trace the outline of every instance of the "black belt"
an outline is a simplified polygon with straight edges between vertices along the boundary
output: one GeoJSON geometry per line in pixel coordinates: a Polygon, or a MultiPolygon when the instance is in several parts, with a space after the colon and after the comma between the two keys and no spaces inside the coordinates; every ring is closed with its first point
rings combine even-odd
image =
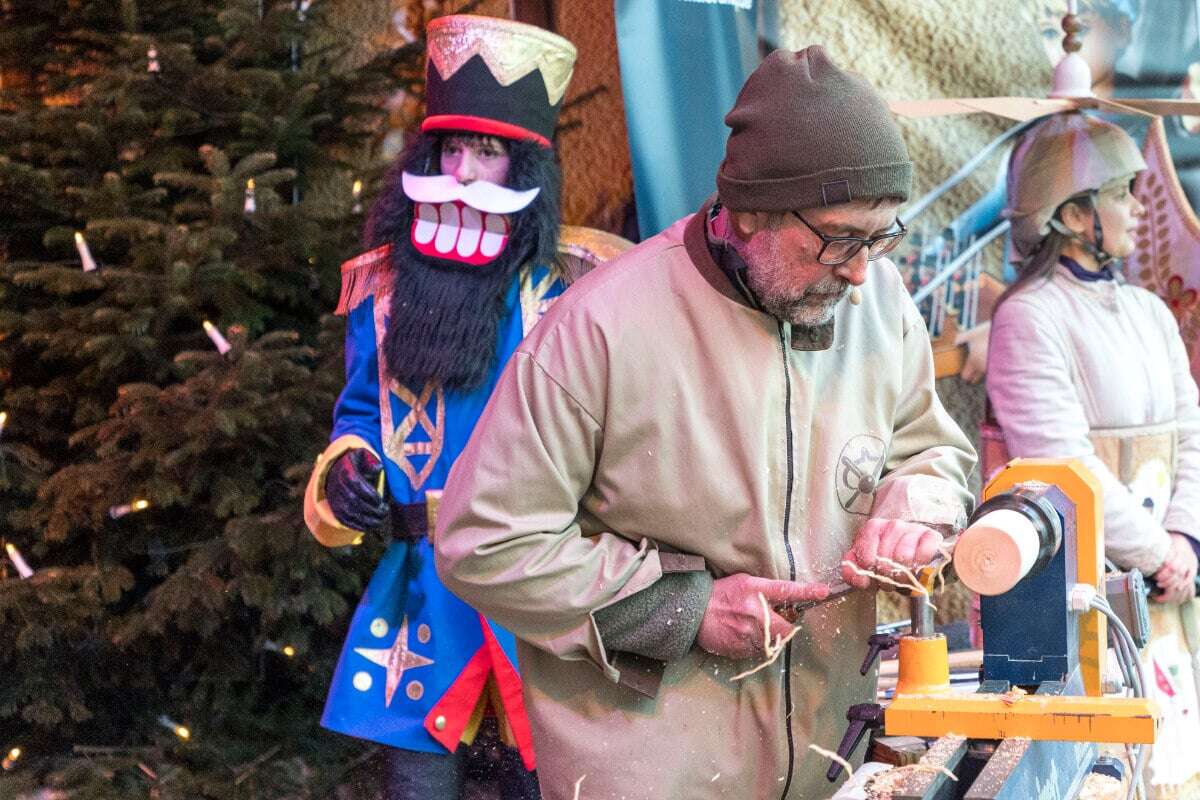
{"type": "Polygon", "coordinates": [[[403,540],[416,540],[429,535],[428,511],[426,503],[402,504],[391,501],[390,505],[391,517],[391,534],[394,539],[403,540]]]}

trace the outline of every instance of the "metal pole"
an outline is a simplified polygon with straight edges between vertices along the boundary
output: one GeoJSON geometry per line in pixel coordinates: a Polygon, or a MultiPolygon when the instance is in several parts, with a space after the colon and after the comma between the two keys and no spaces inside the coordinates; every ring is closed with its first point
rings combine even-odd
{"type": "Polygon", "coordinates": [[[925,211],[946,193],[973,172],[998,148],[1033,125],[1037,120],[1019,123],[1010,128],[987,145],[952,175],[900,214],[902,221],[907,225],[925,211]]]}

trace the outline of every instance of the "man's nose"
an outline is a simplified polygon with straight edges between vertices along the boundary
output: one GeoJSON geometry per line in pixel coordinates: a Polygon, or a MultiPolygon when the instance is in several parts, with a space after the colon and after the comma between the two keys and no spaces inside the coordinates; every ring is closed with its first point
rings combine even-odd
{"type": "Polygon", "coordinates": [[[868,263],[867,250],[864,246],[849,260],[835,267],[834,273],[853,286],[861,286],[865,281],[868,263]]]}

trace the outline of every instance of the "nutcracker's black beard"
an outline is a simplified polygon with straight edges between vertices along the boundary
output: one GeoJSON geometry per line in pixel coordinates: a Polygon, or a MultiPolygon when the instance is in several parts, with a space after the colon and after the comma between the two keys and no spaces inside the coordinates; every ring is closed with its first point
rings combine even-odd
{"type": "Polygon", "coordinates": [[[383,344],[386,371],[391,378],[417,391],[429,380],[439,381],[449,390],[470,391],[484,384],[498,364],[498,326],[506,312],[505,295],[519,269],[526,263],[553,264],[559,225],[558,207],[560,174],[553,151],[529,143],[506,140],[510,161],[508,188],[522,190],[541,186],[541,191],[529,206],[512,216],[512,228],[506,247],[494,261],[479,267],[420,254],[410,239],[414,203],[402,193],[401,174],[405,170],[418,175],[436,174],[439,138],[422,133],[393,167],[368,220],[364,238],[368,248],[391,244],[394,278],[388,323],[383,344]]]}

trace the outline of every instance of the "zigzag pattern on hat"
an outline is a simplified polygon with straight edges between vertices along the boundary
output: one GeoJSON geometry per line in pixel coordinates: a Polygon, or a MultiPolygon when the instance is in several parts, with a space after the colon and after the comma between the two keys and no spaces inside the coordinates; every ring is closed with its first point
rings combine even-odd
{"type": "Polygon", "coordinates": [[[546,88],[549,101],[553,106],[562,99],[570,80],[577,54],[575,47],[566,39],[534,26],[503,19],[470,15],[456,15],[439,18],[429,23],[427,32],[429,60],[443,80],[447,80],[475,55],[480,55],[501,86],[509,86],[535,70],[540,72],[546,88]]]}

